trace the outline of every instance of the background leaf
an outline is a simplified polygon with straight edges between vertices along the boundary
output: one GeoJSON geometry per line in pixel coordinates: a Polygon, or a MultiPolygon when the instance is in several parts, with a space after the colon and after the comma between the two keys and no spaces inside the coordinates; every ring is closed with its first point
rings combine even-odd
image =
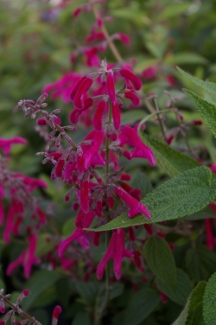
{"type": "Polygon", "coordinates": [[[22,305],[23,309],[27,310],[33,303],[38,296],[44,291],[55,283],[60,277],[60,275],[55,271],[39,270],[32,275],[31,279],[27,282],[25,286],[30,292],[28,299],[23,300],[22,305]]]}
{"type": "Polygon", "coordinates": [[[184,306],[192,290],[192,286],[191,281],[187,274],[182,270],[177,268],[176,272],[177,272],[176,286],[174,289],[166,284],[158,277],[156,279],[156,284],[158,289],[164,293],[169,298],[173,301],[180,305],[184,306]]]}
{"type": "Polygon", "coordinates": [[[216,304],[215,306],[216,298],[216,271],[210,278],[207,283],[205,290],[203,301],[203,312],[204,324],[207,325],[211,325],[215,324],[216,316],[216,304]]]}
{"type": "Polygon", "coordinates": [[[207,81],[204,81],[193,76],[181,69],[182,68],[177,67],[177,70],[185,77],[189,80],[191,81],[195,84],[199,86],[206,91],[215,94],[216,92],[216,83],[211,82],[207,81]]]}
{"type": "Polygon", "coordinates": [[[150,288],[146,288],[144,289],[139,291],[134,294],[128,305],[126,310],[123,324],[126,325],[137,325],[141,324],[141,322],[147,318],[158,305],[160,301],[160,299],[159,295],[156,290],[150,288]]]}
{"type": "Polygon", "coordinates": [[[196,287],[192,292],[189,298],[185,307],[182,312],[178,318],[172,325],[194,325],[196,324],[203,325],[202,307],[203,303],[203,296],[206,285],[206,282],[202,281],[196,287]]]}
{"type": "Polygon", "coordinates": [[[166,241],[163,239],[157,236],[151,236],[146,242],[144,246],[144,256],[146,260],[149,267],[152,271],[166,286],[170,287],[174,290],[176,286],[176,270],[174,258],[168,245],[166,241]]]}
{"type": "Polygon", "coordinates": [[[172,148],[166,144],[156,139],[141,132],[139,133],[140,137],[144,143],[148,145],[152,150],[155,156],[156,160],[156,165],[158,166],[169,175],[171,176],[175,176],[184,171],[200,166],[200,164],[196,161],[191,158],[172,148]]]}
{"type": "Polygon", "coordinates": [[[216,137],[216,106],[209,102],[208,102],[193,92],[185,89],[184,90],[193,100],[195,104],[195,105],[199,112],[202,118],[206,123],[212,132],[215,137],[216,137]]]}

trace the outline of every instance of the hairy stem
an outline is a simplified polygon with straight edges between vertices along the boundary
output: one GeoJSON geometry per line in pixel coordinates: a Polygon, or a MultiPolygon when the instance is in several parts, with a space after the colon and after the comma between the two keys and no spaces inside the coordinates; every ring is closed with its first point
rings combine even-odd
{"type": "Polygon", "coordinates": [[[0,294],[0,299],[3,299],[5,303],[7,303],[11,308],[12,309],[21,316],[28,320],[33,324],[37,325],[41,325],[41,323],[22,310],[18,305],[14,304],[2,294],[0,294]]]}

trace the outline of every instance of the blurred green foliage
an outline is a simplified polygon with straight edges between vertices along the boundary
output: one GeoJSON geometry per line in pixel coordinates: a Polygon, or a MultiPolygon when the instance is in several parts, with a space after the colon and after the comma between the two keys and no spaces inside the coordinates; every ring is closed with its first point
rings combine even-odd
{"type": "MultiPolygon", "coordinates": [[[[29,120],[25,121],[21,113],[13,115],[12,110],[19,100],[25,98],[37,99],[46,84],[56,81],[66,72],[85,70],[83,56],[78,57],[73,64],[69,59],[71,52],[82,46],[94,21],[92,13],[83,13],[75,19],[71,14],[83,1],[68,1],[66,6],[61,8],[53,6],[49,1],[30,0],[0,0],[0,137],[7,137],[18,135],[25,137],[30,144],[25,148],[17,147],[13,152],[12,168],[35,176],[39,175],[49,183],[49,189],[43,193],[48,203],[53,201],[57,202],[56,215],[56,225],[62,227],[62,235],[67,236],[74,226],[68,218],[72,213],[70,207],[62,202],[65,192],[62,185],[49,182],[49,168],[41,165],[41,159],[34,154],[43,150],[44,145],[43,141],[34,129],[35,123],[29,120]]],[[[114,22],[106,24],[110,33],[122,32],[130,36],[132,44],[128,48],[117,40],[116,45],[125,60],[136,59],[135,70],[138,73],[152,65],[159,65],[159,72],[155,80],[146,80],[144,87],[145,93],[154,92],[160,96],[164,89],[169,89],[172,94],[180,94],[181,84],[188,85],[173,67],[178,64],[187,71],[200,78],[216,81],[215,47],[216,39],[216,2],[212,0],[205,1],[197,0],[184,1],[166,0],[108,0],[103,7],[103,14],[114,17],[114,22]],[[166,80],[166,75],[172,75],[177,81],[173,90],[166,80]]],[[[5,282],[8,290],[19,291],[26,287],[33,287],[33,294],[25,306],[44,324],[48,324],[48,316],[54,303],[62,304],[64,311],[61,324],[92,324],[88,315],[93,313],[92,300],[89,305],[88,296],[94,301],[103,296],[104,284],[91,282],[83,283],[81,274],[79,283],[75,284],[67,273],[61,270],[50,273],[42,268],[42,270],[34,270],[32,279],[26,283],[19,268],[9,280],[3,276],[1,281],[5,282]],[[35,291],[34,278],[38,289],[35,291]]],[[[134,317],[137,297],[131,288],[131,282],[127,281],[119,287],[117,283],[113,287],[113,299],[109,308],[109,315],[104,319],[104,324],[118,324],[125,317],[134,317]],[[125,306],[130,308],[125,313],[125,306]]],[[[198,271],[194,274],[194,265],[198,264],[194,259],[193,249],[188,250],[188,242],[181,242],[173,253],[177,264],[187,272],[194,283],[206,279],[206,275],[213,271],[211,261],[216,261],[216,255],[201,246],[197,256],[201,259],[200,266],[205,265],[205,275],[198,271]]],[[[172,323],[182,310],[175,301],[168,304],[160,304],[150,317],[144,305],[139,324],[151,325],[172,323]]],[[[63,107],[62,120],[66,123],[72,106],[62,102],[60,98],[54,102],[50,101],[50,108],[63,107]]],[[[194,144],[201,143],[212,149],[212,156],[216,157],[213,140],[206,134],[198,139],[194,133],[194,144]]],[[[9,259],[16,255],[17,249],[16,244],[11,244],[5,251],[2,261],[3,271],[9,259]]],[[[158,299],[149,283],[141,283],[141,277],[134,268],[134,278],[140,282],[139,291],[146,290],[155,298],[154,302],[158,299]]],[[[145,111],[139,110],[134,114],[129,111],[123,115],[124,122],[131,121],[136,122],[141,119],[145,111]]],[[[196,118],[192,104],[187,100],[182,105],[187,119],[196,118]]],[[[39,255],[53,249],[45,240],[46,232],[40,237],[39,255]]],[[[155,170],[150,172],[153,183],[159,184],[161,176],[155,170]]],[[[106,53],[101,55],[101,60],[105,56],[108,62],[116,62],[109,48],[106,53]]],[[[139,183],[136,167],[140,164],[136,162],[128,165],[135,177],[139,183]]],[[[165,103],[164,94],[159,100],[161,108],[165,103]]],[[[145,188],[152,189],[151,184],[147,178],[145,188]]],[[[149,123],[150,130],[154,130],[155,126],[149,123]]],[[[98,252],[95,247],[93,253],[96,257],[98,252]]],[[[152,310],[158,305],[153,303],[152,310]]],[[[0,249],[4,246],[1,241],[0,249]]],[[[144,302],[149,301],[145,296],[144,302]]],[[[131,271],[126,269],[129,275],[131,271]]]]}

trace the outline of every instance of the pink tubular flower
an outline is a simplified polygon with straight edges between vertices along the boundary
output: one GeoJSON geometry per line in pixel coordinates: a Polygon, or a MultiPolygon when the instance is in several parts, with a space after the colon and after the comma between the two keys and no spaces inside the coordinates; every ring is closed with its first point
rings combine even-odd
{"type": "Polygon", "coordinates": [[[137,158],[143,158],[148,159],[148,160],[153,167],[155,165],[155,161],[153,153],[151,149],[143,143],[134,129],[129,126],[123,126],[122,129],[122,134],[119,135],[119,140],[120,144],[122,144],[126,143],[135,147],[133,150],[125,155],[128,159],[137,158]]]}
{"type": "Polygon", "coordinates": [[[57,325],[58,319],[62,311],[62,309],[58,304],[54,309],[52,315],[52,325],[57,325]]]}
{"type": "Polygon", "coordinates": [[[113,72],[112,70],[109,70],[107,74],[107,79],[106,83],[107,87],[107,92],[109,96],[110,100],[112,104],[116,103],[116,99],[115,86],[113,72]]]}
{"type": "Polygon", "coordinates": [[[51,93],[51,97],[54,101],[57,97],[61,96],[61,97],[64,103],[65,101],[66,103],[71,101],[70,95],[73,90],[74,86],[82,77],[82,76],[74,72],[70,72],[72,73],[65,74],[63,77],[56,81],[50,84],[48,84],[43,88],[43,92],[46,93],[46,92],[51,93]]]}
{"type": "Polygon", "coordinates": [[[6,273],[9,277],[11,275],[13,271],[18,265],[22,264],[24,268],[24,274],[27,279],[30,277],[31,269],[33,264],[37,264],[41,261],[39,259],[35,257],[36,248],[37,242],[37,236],[32,234],[31,233],[28,237],[29,245],[27,248],[17,259],[10,263],[6,271],[6,273]]]}
{"type": "Polygon", "coordinates": [[[129,46],[131,43],[131,41],[128,35],[121,33],[116,33],[118,34],[114,34],[114,38],[121,40],[125,45],[129,46]]]}
{"type": "Polygon", "coordinates": [[[100,281],[102,279],[106,266],[106,265],[110,259],[114,259],[114,272],[117,279],[120,279],[121,275],[121,266],[124,256],[124,229],[117,229],[117,230],[113,232],[109,245],[106,252],[104,256],[98,265],[96,273],[97,273],[97,277],[100,281]]]}
{"type": "Polygon", "coordinates": [[[141,76],[146,79],[152,79],[156,78],[157,70],[158,72],[158,67],[156,66],[151,66],[147,68],[141,73],[141,76]]]}
{"type": "Polygon", "coordinates": [[[77,84],[74,88],[71,93],[71,98],[74,103],[75,107],[79,109],[81,109],[85,106],[82,99],[83,99],[83,96],[87,93],[93,82],[93,81],[91,78],[84,76],[77,84]]]}
{"type": "Polygon", "coordinates": [[[133,92],[125,92],[125,98],[126,98],[130,99],[133,105],[133,106],[138,107],[140,104],[140,100],[138,96],[133,92]]]}
{"type": "Polygon", "coordinates": [[[81,189],[81,198],[80,196],[81,203],[81,207],[84,212],[87,213],[89,212],[89,201],[88,194],[89,188],[89,184],[88,180],[86,180],[82,182],[81,189]]]}
{"type": "MultiPolygon", "coordinates": [[[[75,229],[73,233],[68,237],[61,242],[58,249],[58,254],[61,258],[63,256],[65,251],[70,244],[73,240],[77,240],[84,248],[88,248],[88,242],[83,242],[84,244],[83,246],[81,240],[80,242],[79,239],[83,240],[83,237],[86,231],[82,229],[75,229]]],[[[85,214],[84,213],[83,224],[83,228],[88,228],[92,222],[95,216],[95,212],[93,211],[91,211],[85,214]]],[[[87,239],[85,240],[87,241],[87,239]]]]}
{"type": "Polygon", "coordinates": [[[129,70],[127,69],[124,68],[120,69],[119,73],[126,79],[130,80],[133,85],[135,89],[136,90],[140,90],[142,86],[142,81],[133,73],[129,70]]]}
{"type": "Polygon", "coordinates": [[[97,106],[93,121],[95,129],[100,131],[102,128],[102,119],[104,111],[106,106],[106,102],[102,100],[102,101],[99,102],[97,106]]]}
{"type": "Polygon", "coordinates": [[[9,209],[6,221],[6,225],[4,230],[3,237],[4,242],[7,244],[10,242],[10,236],[13,232],[13,228],[15,220],[14,221],[16,214],[16,201],[13,199],[9,208],[9,209]]]}
{"type": "Polygon", "coordinates": [[[147,207],[142,203],[138,201],[128,193],[126,191],[119,187],[115,187],[115,194],[125,202],[130,208],[128,212],[128,217],[131,218],[139,214],[143,214],[144,215],[149,219],[151,219],[151,216],[149,211],[147,207]]]}
{"type": "Polygon", "coordinates": [[[4,223],[5,216],[4,207],[2,200],[0,200],[0,225],[1,227],[4,223]]]}
{"type": "Polygon", "coordinates": [[[27,142],[24,138],[17,136],[15,137],[14,137],[10,139],[4,139],[0,138],[0,148],[2,148],[3,154],[7,155],[7,153],[8,155],[11,149],[11,145],[16,144],[27,144],[27,142]]]}
{"type": "Polygon", "coordinates": [[[100,158],[99,152],[104,136],[104,131],[102,130],[100,131],[95,130],[91,131],[85,139],[86,140],[92,140],[92,143],[89,149],[86,149],[87,146],[82,146],[84,153],[84,158],[85,170],[87,170],[92,163],[97,164],[101,164],[102,160],[100,158]]]}
{"type": "Polygon", "coordinates": [[[214,241],[213,234],[211,226],[211,220],[210,218],[206,218],[205,221],[206,237],[206,246],[210,249],[208,250],[213,250],[214,246],[214,241]]]}

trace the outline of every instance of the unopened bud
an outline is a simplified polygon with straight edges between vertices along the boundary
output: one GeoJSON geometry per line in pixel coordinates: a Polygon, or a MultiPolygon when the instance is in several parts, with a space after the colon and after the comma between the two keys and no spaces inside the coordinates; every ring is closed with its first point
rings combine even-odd
{"type": "Polygon", "coordinates": [[[48,94],[47,93],[43,93],[38,99],[37,101],[37,105],[41,105],[48,96],[48,94]]]}
{"type": "Polygon", "coordinates": [[[19,304],[23,299],[29,295],[29,290],[28,289],[24,289],[20,295],[18,297],[16,301],[16,304],[19,305],[19,304]]]}
{"type": "Polygon", "coordinates": [[[191,123],[193,123],[193,125],[202,125],[204,123],[200,120],[195,120],[191,123]]]}
{"type": "Polygon", "coordinates": [[[52,316],[52,325],[57,325],[58,319],[60,315],[61,311],[62,313],[62,308],[58,305],[54,308],[52,316]]]}
{"type": "Polygon", "coordinates": [[[41,126],[42,125],[46,125],[47,123],[46,119],[42,118],[38,118],[40,119],[37,119],[36,123],[38,123],[36,124],[41,126]]]}

